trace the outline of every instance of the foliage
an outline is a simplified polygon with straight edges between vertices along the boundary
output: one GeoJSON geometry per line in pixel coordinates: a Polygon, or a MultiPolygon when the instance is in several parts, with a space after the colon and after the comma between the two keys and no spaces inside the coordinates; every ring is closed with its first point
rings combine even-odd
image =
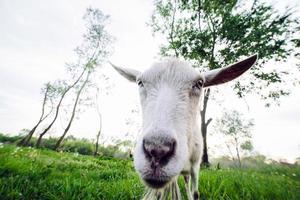
{"type": "Polygon", "coordinates": [[[102,65],[106,61],[107,57],[111,54],[112,50],[111,43],[115,40],[107,31],[105,27],[108,21],[109,17],[108,15],[103,14],[101,10],[92,8],[88,8],[83,18],[85,22],[85,26],[86,30],[83,36],[83,40],[81,44],[75,48],[75,54],[77,58],[76,62],[71,63],[67,63],[66,68],[68,72],[75,76],[83,70],[94,71],[102,65]]]}
{"type": "Polygon", "coordinates": [[[54,137],[50,137],[46,139],[43,141],[43,143],[40,147],[52,150],[56,149],[55,148],[55,144],[57,140],[58,139],[54,137]]]}
{"type": "MultiPolygon", "coordinates": [[[[103,199],[107,200],[112,199],[140,199],[143,194],[144,188],[132,165],[132,161],[109,158],[96,158],[92,156],[83,156],[72,153],[62,153],[46,150],[30,148],[21,148],[10,145],[5,145],[0,148],[0,199],[67,199],[103,199]]],[[[200,181],[199,186],[201,199],[229,199],[234,200],[243,199],[247,200],[254,199],[261,200],[265,199],[284,200],[295,200],[300,198],[299,190],[300,188],[300,167],[294,167],[271,166],[260,169],[222,169],[218,170],[208,169],[200,171],[200,181]]],[[[181,177],[179,183],[182,192],[185,196],[183,180],[181,177]]]]}
{"type": "Polygon", "coordinates": [[[0,143],[7,143],[12,144],[10,143],[15,143],[24,137],[19,135],[13,136],[7,135],[0,133],[0,143]]]}
{"type": "MultiPolygon", "coordinates": [[[[89,140],[85,139],[78,139],[71,135],[67,137],[66,138],[64,142],[60,148],[59,151],[64,152],[70,152],[79,154],[84,155],[93,155],[94,153],[95,148],[93,143],[89,140]]],[[[130,156],[126,150],[126,148],[131,148],[132,144],[128,141],[127,140],[123,141],[116,141],[116,143],[111,145],[105,146],[101,146],[99,145],[98,155],[103,157],[116,157],[125,159],[130,157],[130,156]]],[[[17,144],[22,138],[22,136],[13,136],[2,134],[0,132],[0,143],[11,144],[17,144]]],[[[45,138],[43,142],[40,147],[44,149],[55,150],[55,146],[57,142],[58,138],[54,137],[48,137],[50,138],[45,138]]],[[[28,144],[29,147],[34,147],[37,140],[34,136],[28,144]]]]}
{"type": "MultiPolygon", "coordinates": [[[[299,51],[295,37],[299,37],[297,27],[299,30],[299,21],[291,9],[287,9],[285,13],[281,13],[272,6],[262,1],[256,0],[250,2],[245,0],[230,0],[226,1],[218,0],[156,0],[155,6],[150,25],[155,34],[160,34],[164,37],[166,42],[161,47],[161,55],[181,57],[194,63],[194,67],[198,68],[201,71],[205,71],[223,67],[240,59],[244,56],[248,56],[252,54],[258,53],[259,60],[250,70],[250,76],[248,76],[233,82],[232,90],[241,98],[250,93],[256,93],[264,100],[265,106],[269,106],[275,102],[278,106],[280,97],[287,96],[290,92],[288,87],[282,87],[282,85],[298,81],[298,75],[293,81],[291,77],[293,74],[291,68],[283,67],[283,65],[264,65],[270,61],[286,61],[291,57],[296,56],[299,51]]],[[[206,120],[206,111],[210,94],[210,88],[204,92],[204,98],[201,113],[201,127],[203,139],[203,148],[202,166],[209,166],[207,148],[207,128],[212,119],[206,120]]]]}
{"type": "Polygon", "coordinates": [[[93,145],[90,141],[83,139],[77,139],[73,140],[65,140],[64,144],[63,142],[63,148],[61,149],[65,152],[75,152],[84,155],[92,155],[93,153],[93,149],[94,149],[93,145]]]}
{"type": "Polygon", "coordinates": [[[51,122],[40,135],[36,145],[37,147],[41,146],[42,138],[51,128],[57,119],[63,101],[69,91],[74,91],[75,95],[75,99],[71,99],[73,104],[71,114],[69,117],[68,122],[62,135],[55,145],[55,149],[59,148],[64,138],[68,132],[72,124],[76,114],[80,109],[80,105],[89,105],[88,101],[91,99],[86,94],[89,88],[94,88],[93,77],[98,68],[100,68],[112,51],[111,44],[113,41],[113,37],[106,31],[105,26],[109,17],[105,15],[98,9],[88,8],[83,18],[85,21],[86,31],[83,37],[82,43],[75,49],[76,59],[74,62],[66,64],[66,70],[69,77],[67,80],[57,80],[50,86],[51,90],[55,91],[55,97],[57,98],[55,115],[51,122]]]}
{"type": "MultiPolygon", "coordinates": [[[[265,155],[257,154],[252,154],[251,156],[243,157],[241,159],[242,164],[243,162],[242,168],[260,169],[269,167],[270,165],[266,163],[272,163],[272,166],[280,166],[280,162],[279,164],[278,162],[273,160],[271,161],[264,156],[265,155]]],[[[232,160],[232,158],[228,156],[223,156],[216,158],[212,159],[212,167],[222,168],[224,169],[233,168],[237,168],[238,164],[239,163],[235,160],[232,160]]]]}
{"type": "Polygon", "coordinates": [[[155,4],[155,10],[150,24],[154,33],[159,33],[163,35],[166,40],[166,44],[162,45],[161,54],[165,56],[173,55],[174,56],[183,57],[188,60],[196,61],[196,66],[201,66],[201,71],[209,69],[220,68],[237,61],[240,57],[258,53],[259,57],[256,66],[251,68],[252,77],[247,81],[237,81],[234,86],[233,89],[239,97],[243,97],[247,93],[255,92],[261,95],[262,99],[268,100],[278,100],[281,96],[285,96],[289,94],[289,90],[279,87],[284,83],[288,83],[290,79],[288,69],[281,67],[267,69],[265,64],[273,59],[276,61],[287,61],[293,54],[298,47],[295,39],[299,25],[299,21],[294,14],[292,9],[287,9],[285,13],[281,13],[272,6],[264,2],[255,0],[250,3],[246,1],[228,0],[230,1],[210,0],[183,0],[179,1],[169,0],[158,0],[155,4]]]}
{"type": "Polygon", "coordinates": [[[86,13],[83,17],[86,23],[86,32],[83,36],[84,40],[81,46],[77,47],[75,51],[78,58],[77,63],[69,65],[68,72],[78,74],[78,70],[82,74],[87,73],[80,79],[79,84],[74,85],[76,90],[76,97],[73,103],[73,108],[70,116],[69,121],[63,133],[58,141],[57,141],[55,149],[59,148],[63,140],[70,128],[73,122],[75,115],[79,111],[78,107],[81,105],[88,104],[87,102],[92,98],[84,94],[87,90],[95,87],[92,81],[92,76],[96,71],[96,69],[100,67],[110,54],[112,49],[110,47],[113,40],[112,36],[107,32],[105,26],[108,16],[106,16],[98,9],[88,8],[86,13]]]}

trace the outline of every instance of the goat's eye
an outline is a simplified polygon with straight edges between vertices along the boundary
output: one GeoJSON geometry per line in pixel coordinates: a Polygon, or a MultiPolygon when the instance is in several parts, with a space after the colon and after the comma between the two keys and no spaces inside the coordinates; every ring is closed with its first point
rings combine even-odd
{"type": "Polygon", "coordinates": [[[204,80],[201,79],[197,80],[195,83],[194,81],[193,88],[194,89],[201,89],[203,86],[203,81],[204,80]]]}
{"type": "Polygon", "coordinates": [[[143,87],[144,85],[142,81],[141,80],[137,80],[137,82],[138,86],[143,87]]]}

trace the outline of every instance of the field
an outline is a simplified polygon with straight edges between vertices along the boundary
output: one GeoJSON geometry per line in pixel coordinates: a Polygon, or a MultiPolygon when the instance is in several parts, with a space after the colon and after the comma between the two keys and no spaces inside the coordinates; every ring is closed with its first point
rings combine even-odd
{"type": "MultiPolygon", "coordinates": [[[[62,199],[66,200],[71,199],[101,199],[105,200],[114,199],[140,199],[144,192],[144,188],[133,168],[132,161],[110,158],[95,158],[91,156],[85,156],[72,153],[60,153],[48,150],[39,150],[32,148],[21,148],[10,145],[0,145],[0,199],[62,199]]],[[[275,166],[271,165],[260,169],[208,169],[200,171],[200,188],[201,199],[226,199],[230,200],[247,199],[259,200],[264,199],[293,200],[300,199],[300,167],[275,166]]],[[[183,180],[180,178],[180,184],[184,197],[183,180]]]]}

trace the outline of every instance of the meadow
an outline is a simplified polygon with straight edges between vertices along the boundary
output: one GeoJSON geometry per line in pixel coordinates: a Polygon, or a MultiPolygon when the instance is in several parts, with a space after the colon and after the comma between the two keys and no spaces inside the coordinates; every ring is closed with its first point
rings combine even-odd
{"type": "MultiPolygon", "coordinates": [[[[141,199],[144,191],[144,187],[134,169],[132,161],[128,159],[119,159],[108,157],[95,157],[76,153],[56,152],[51,150],[30,148],[31,147],[17,147],[14,145],[0,144],[0,199],[37,199],[50,200],[63,199],[67,200],[76,199],[101,199],[105,200],[114,199],[141,199]]],[[[205,169],[200,172],[200,181],[199,186],[201,199],[217,199],[236,200],[240,199],[259,200],[264,200],[268,199],[277,200],[295,200],[300,199],[300,166],[287,166],[269,165],[265,167],[253,169],[227,169],[223,168],[219,169],[213,168],[209,169],[205,169]]],[[[180,186],[185,200],[185,195],[182,178],[180,178],[180,186]]]]}

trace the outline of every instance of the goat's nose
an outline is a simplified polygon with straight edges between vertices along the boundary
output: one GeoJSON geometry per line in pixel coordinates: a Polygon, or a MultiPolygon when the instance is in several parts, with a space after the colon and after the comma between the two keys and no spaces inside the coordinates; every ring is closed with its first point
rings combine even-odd
{"type": "Polygon", "coordinates": [[[162,142],[161,140],[157,140],[157,138],[151,138],[147,139],[144,139],[143,142],[143,148],[146,156],[151,162],[155,162],[156,164],[160,164],[167,163],[170,158],[174,155],[175,151],[176,143],[175,139],[168,139],[162,142]]]}

